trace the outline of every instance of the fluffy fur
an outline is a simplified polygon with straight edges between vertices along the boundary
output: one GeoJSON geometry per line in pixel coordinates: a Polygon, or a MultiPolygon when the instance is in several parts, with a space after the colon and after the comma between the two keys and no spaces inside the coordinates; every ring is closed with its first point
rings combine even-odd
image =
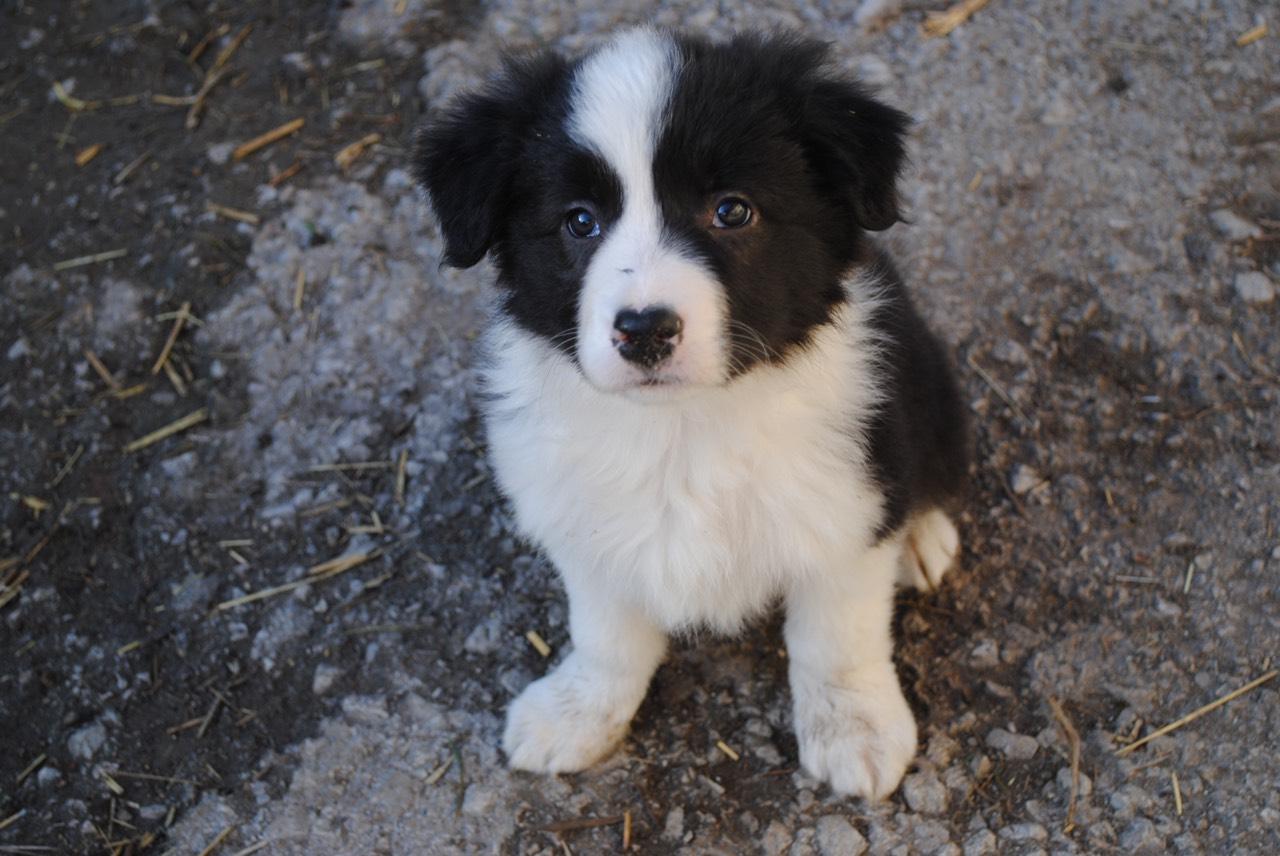
{"type": "Polygon", "coordinates": [[[665,653],[667,634],[702,627],[728,631],[782,599],[801,763],[839,791],[878,799],[895,789],[916,750],[916,728],[891,663],[890,619],[895,582],[932,589],[957,556],[960,540],[944,509],[960,492],[966,467],[964,413],[942,350],[912,306],[892,265],[864,237],[898,220],[896,188],[907,118],[826,67],[823,47],[796,38],[743,36],[721,45],[644,29],[623,33],[584,58],[569,60],[550,54],[514,61],[485,91],[462,98],[430,120],[420,136],[417,169],[440,221],[449,262],[468,267],[492,252],[503,301],[487,337],[486,416],[493,467],[523,530],[554,561],[568,589],[573,649],[554,671],[529,686],[510,707],[503,744],[513,767],[544,772],[579,771],[617,746],[665,653]],[[622,321],[651,309],[680,322],[653,333],[622,321]]]}

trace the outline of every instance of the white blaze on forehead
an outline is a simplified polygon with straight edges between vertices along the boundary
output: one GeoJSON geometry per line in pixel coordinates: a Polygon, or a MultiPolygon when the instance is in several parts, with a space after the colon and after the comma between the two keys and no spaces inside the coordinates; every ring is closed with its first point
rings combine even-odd
{"type": "Polygon", "coordinates": [[[654,30],[639,29],[622,33],[585,60],[575,76],[569,130],[578,142],[602,156],[618,175],[623,186],[625,206],[646,208],[656,215],[652,171],[653,155],[673,86],[678,56],[677,48],[671,38],[654,30]]]}
{"type": "Polygon", "coordinates": [[[646,188],[652,193],[651,164],[665,109],[671,97],[678,54],[675,44],[668,36],[650,29],[637,29],[620,34],[586,59],[575,76],[569,130],[577,141],[599,153],[618,171],[627,190],[646,188]]]}
{"type": "Polygon", "coordinates": [[[680,63],[680,51],[670,36],[644,28],[619,35],[585,60],[575,76],[568,129],[577,143],[600,156],[619,179],[623,193],[621,217],[605,225],[585,274],[579,299],[576,347],[583,373],[598,389],[623,391],[646,377],[646,372],[623,360],[614,344],[614,324],[619,311],[661,305],[675,311],[684,324],[672,355],[655,370],[665,382],[692,385],[717,384],[726,374],[722,336],[726,308],[723,290],[701,261],[690,256],[678,246],[664,246],[662,216],[654,185],[653,162],[658,140],[663,131],[680,63]]]}

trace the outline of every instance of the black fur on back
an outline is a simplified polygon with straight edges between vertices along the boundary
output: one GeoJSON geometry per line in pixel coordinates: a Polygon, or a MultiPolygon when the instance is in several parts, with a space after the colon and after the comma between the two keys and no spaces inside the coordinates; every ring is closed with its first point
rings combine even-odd
{"type": "Polygon", "coordinates": [[[876,362],[885,396],[869,423],[869,448],[873,474],[885,497],[884,516],[878,532],[882,537],[899,529],[912,514],[950,505],[962,495],[966,484],[970,455],[968,415],[943,345],[929,329],[912,302],[899,274],[886,252],[873,248],[867,260],[876,276],[878,301],[868,321],[881,342],[876,362]]]}

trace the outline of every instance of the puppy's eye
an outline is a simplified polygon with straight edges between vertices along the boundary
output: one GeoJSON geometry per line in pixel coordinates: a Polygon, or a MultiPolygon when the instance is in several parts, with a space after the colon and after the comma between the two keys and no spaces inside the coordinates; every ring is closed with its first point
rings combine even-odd
{"type": "Polygon", "coordinates": [[[575,208],[570,211],[566,218],[566,224],[569,231],[574,237],[581,238],[597,237],[600,233],[599,223],[591,212],[585,208],[575,208]]]}
{"type": "Polygon", "coordinates": [[[740,228],[750,222],[752,215],[752,210],[745,200],[737,197],[728,197],[717,202],[713,224],[719,228],[740,228]]]}

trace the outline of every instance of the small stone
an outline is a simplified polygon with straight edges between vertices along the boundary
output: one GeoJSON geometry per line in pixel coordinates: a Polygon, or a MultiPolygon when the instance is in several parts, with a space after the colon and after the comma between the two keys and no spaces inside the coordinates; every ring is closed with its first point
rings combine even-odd
{"type": "Polygon", "coordinates": [[[1119,842],[1121,850],[1129,854],[1162,853],[1165,849],[1165,840],[1158,832],[1153,822],[1146,818],[1141,817],[1133,820],[1120,835],[1119,842]]]}
{"type": "Polygon", "coordinates": [[[862,0],[855,13],[854,20],[857,25],[865,29],[870,29],[880,24],[899,12],[902,6],[902,0],[862,0]]]}
{"type": "MultiPolygon", "coordinates": [[[[1056,779],[1058,785],[1065,792],[1069,794],[1072,787],[1072,776],[1070,768],[1064,767],[1058,771],[1056,779]]],[[[1092,781],[1085,773],[1080,772],[1078,782],[1078,797],[1088,797],[1092,792],[1092,781]]]]}
{"type": "Polygon", "coordinates": [[[212,163],[219,166],[225,165],[229,160],[236,146],[234,142],[225,142],[210,145],[206,151],[207,156],[212,163]]]}
{"type": "Polygon", "coordinates": [[[492,617],[474,628],[463,643],[464,650],[470,653],[483,655],[492,653],[498,649],[502,640],[502,624],[496,617],[492,617]]]}
{"type": "Polygon", "coordinates": [[[312,688],[312,692],[317,695],[321,695],[327,692],[341,674],[342,670],[329,664],[321,663],[316,668],[313,677],[312,688]]]}
{"type": "Polygon", "coordinates": [[[664,824],[663,833],[663,837],[673,841],[678,841],[682,839],[684,834],[684,812],[682,807],[676,807],[667,814],[664,824]]]}
{"type": "Polygon", "coordinates": [[[1043,479],[1035,469],[1024,464],[1018,464],[1011,475],[1012,488],[1016,494],[1022,495],[1026,494],[1043,482],[1043,479]]]}
{"type": "Polygon", "coordinates": [[[971,834],[965,841],[963,847],[964,856],[983,856],[996,852],[996,837],[991,831],[984,829],[971,834]]]}
{"type": "Polygon", "coordinates": [[[886,87],[892,83],[894,78],[892,71],[885,61],[875,55],[867,55],[858,59],[855,66],[855,72],[860,80],[872,87],[881,88],[886,87]]]}
{"type": "Polygon", "coordinates": [[[1038,742],[1031,736],[1012,733],[1004,729],[996,728],[987,734],[986,745],[1001,752],[1008,758],[1012,760],[1029,760],[1035,755],[1039,747],[1038,742]]]}
{"type": "Polygon", "coordinates": [[[1242,241],[1247,239],[1260,237],[1263,233],[1259,226],[1228,209],[1220,209],[1213,212],[1209,215],[1210,221],[1223,236],[1233,241],[1242,241]]]}
{"type": "Polygon", "coordinates": [[[925,754],[929,761],[939,767],[944,767],[950,764],[960,750],[960,746],[958,742],[946,734],[938,733],[929,738],[925,754]]]}
{"type": "Polygon", "coordinates": [[[978,642],[969,655],[977,666],[989,668],[998,666],[1000,662],[1000,654],[998,644],[993,640],[988,639],[978,642]]]}
{"type": "Polygon", "coordinates": [[[39,787],[43,788],[52,785],[61,781],[63,777],[61,771],[57,768],[51,765],[46,765],[40,769],[36,775],[36,781],[39,787]]]}
{"type": "Polygon", "coordinates": [[[928,769],[907,776],[902,783],[903,796],[910,807],[915,811],[925,814],[941,814],[946,810],[948,797],[946,789],[932,769],[928,769]]]}
{"type": "Polygon", "coordinates": [[[462,806],[462,813],[474,816],[483,816],[488,814],[494,809],[498,802],[498,796],[492,788],[483,786],[477,783],[469,786],[465,793],[462,806]]]}
{"type": "Polygon", "coordinates": [[[779,856],[785,852],[792,842],[792,834],[785,825],[775,819],[768,826],[761,840],[762,851],[769,856],[779,856]]]}
{"type": "Polygon", "coordinates": [[[68,749],[72,756],[86,761],[91,759],[106,742],[106,732],[104,726],[96,722],[73,732],[68,741],[68,749]]]}
{"type": "Polygon", "coordinates": [[[818,820],[816,826],[816,839],[819,852],[823,856],[856,856],[867,849],[867,841],[847,819],[838,815],[826,815],[818,820]]]}
{"type": "Polygon", "coordinates": [[[27,341],[23,338],[19,337],[10,347],[6,353],[7,359],[13,361],[21,358],[30,354],[30,349],[27,341]]]}
{"type": "Polygon", "coordinates": [[[1063,94],[1059,93],[1053,96],[1045,107],[1040,117],[1042,123],[1049,126],[1061,126],[1070,123],[1075,115],[1075,111],[1070,102],[1063,94]]]}
{"type": "Polygon", "coordinates": [[[1247,303],[1258,305],[1270,304],[1275,298],[1275,287],[1266,274],[1255,271],[1236,273],[1234,283],[1235,291],[1240,298],[1247,303]]]}
{"type": "Polygon", "coordinates": [[[1000,836],[1014,841],[1045,841],[1048,837],[1048,831],[1043,825],[1036,823],[1016,823],[1000,830],[1000,836]]]}

